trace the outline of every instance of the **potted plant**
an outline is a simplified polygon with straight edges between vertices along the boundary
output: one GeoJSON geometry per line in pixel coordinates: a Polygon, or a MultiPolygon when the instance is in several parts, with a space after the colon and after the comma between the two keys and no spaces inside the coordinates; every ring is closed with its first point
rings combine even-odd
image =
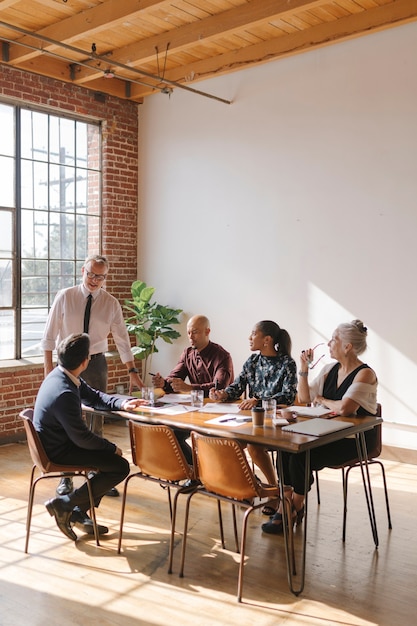
{"type": "Polygon", "coordinates": [[[145,383],[147,374],[151,370],[152,357],[154,353],[158,352],[156,345],[157,340],[161,339],[167,343],[171,343],[180,336],[179,332],[173,329],[172,325],[180,323],[178,317],[182,313],[182,309],[175,309],[151,301],[156,288],[147,286],[145,282],[138,280],[131,284],[132,300],[125,300],[124,308],[131,314],[125,321],[129,334],[135,335],[136,346],[132,347],[132,351],[136,359],[145,361],[142,367],[142,378],[145,383]]]}

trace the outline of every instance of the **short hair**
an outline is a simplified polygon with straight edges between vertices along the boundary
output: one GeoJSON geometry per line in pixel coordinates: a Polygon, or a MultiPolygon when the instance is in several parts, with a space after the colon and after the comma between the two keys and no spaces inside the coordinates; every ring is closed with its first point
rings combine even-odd
{"type": "Polygon", "coordinates": [[[356,355],[359,355],[366,351],[367,347],[367,329],[361,320],[355,319],[348,323],[343,323],[338,326],[336,330],[343,341],[351,344],[353,350],[356,355]]]}
{"type": "Polygon", "coordinates": [[[291,356],[292,342],[289,333],[284,329],[280,328],[276,322],[268,320],[264,320],[256,323],[256,328],[265,336],[272,336],[274,348],[279,355],[286,355],[291,356]]]}
{"type": "Polygon", "coordinates": [[[91,255],[86,258],[84,262],[83,267],[90,263],[95,263],[102,264],[106,266],[107,270],[109,269],[109,264],[108,259],[104,256],[97,254],[93,255],[91,255]]]}
{"type": "Polygon", "coordinates": [[[60,342],[57,349],[57,356],[59,364],[66,369],[71,371],[77,369],[85,359],[89,357],[90,341],[88,334],[83,333],[81,334],[71,334],[60,342]]]}

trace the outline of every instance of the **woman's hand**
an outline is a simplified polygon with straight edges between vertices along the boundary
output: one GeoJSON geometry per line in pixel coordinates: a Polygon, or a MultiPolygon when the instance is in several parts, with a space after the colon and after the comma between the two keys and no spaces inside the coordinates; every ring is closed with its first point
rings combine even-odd
{"type": "Polygon", "coordinates": [[[243,400],[238,406],[240,410],[249,410],[256,406],[258,402],[258,398],[251,398],[243,400]]]}
{"type": "Polygon", "coordinates": [[[311,349],[303,350],[302,351],[300,355],[300,362],[301,370],[303,371],[307,371],[308,369],[308,365],[313,361],[314,355],[314,350],[310,348],[311,349]]]}

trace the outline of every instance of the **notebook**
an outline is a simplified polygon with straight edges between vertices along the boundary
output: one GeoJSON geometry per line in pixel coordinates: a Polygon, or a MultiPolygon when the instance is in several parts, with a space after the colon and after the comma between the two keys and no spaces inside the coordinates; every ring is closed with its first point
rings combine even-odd
{"type": "Polygon", "coordinates": [[[328,418],[334,416],[336,413],[332,413],[330,409],[322,406],[302,406],[295,405],[293,406],[287,407],[294,413],[303,417],[324,417],[328,418]]]}
{"type": "Polygon", "coordinates": [[[321,418],[313,418],[308,420],[282,427],[282,431],[293,432],[295,433],[313,436],[321,436],[344,429],[350,428],[352,424],[338,420],[333,419],[329,420],[324,420],[321,418]]]}

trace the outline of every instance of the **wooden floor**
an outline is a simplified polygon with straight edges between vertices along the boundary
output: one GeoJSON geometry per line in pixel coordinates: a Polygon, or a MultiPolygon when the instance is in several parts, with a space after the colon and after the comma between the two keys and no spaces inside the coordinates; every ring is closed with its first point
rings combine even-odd
{"type": "MultiPolygon", "coordinates": [[[[116,554],[121,498],[104,498],[98,512],[98,520],[111,528],[99,548],[83,534],[76,543],[69,542],[58,530],[42,503],[52,495],[53,481],[45,481],[38,487],[28,555],[23,554],[28,483],[31,464],[26,443],[0,446],[0,626],[52,624],[62,626],[92,624],[126,626],[132,624],[196,626],[232,624],[266,626],[281,624],[293,626],[349,625],[410,626],[415,623],[415,597],[417,585],[416,521],[417,517],[417,466],[385,461],[394,529],[388,531],[380,477],[376,472],[373,482],[381,547],[375,551],[358,474],[351,472],[347,541],[342,543],[342,492],[340,471],[325,470],[320,473],[321,505],[317,505],[315,486],[311,492],[309,512],[306,587],[298,598],[288,592],[282,538],[263,535],[259,527],[265,519],[259,512],[254,513],[250,523],[242,605],[235,600],[239,556],[234,553],[228,513],[225,509],[225,522],[229,551],[220,549],[215,502],[197,497],[193,499],[184,579],[178,577],[181,535],[177,534],[173,575],[167,574],[168,530],[168,511],[165,492],[157,485],[140,480],[132,481],[126,514],[123,553],[116,554]]],[[[125,422],[114,422],[105,426],[107,435],[130,456],[125,422]]],[[[179,530],[182,524],[182,508],[180,499],[179,530]]]]}

